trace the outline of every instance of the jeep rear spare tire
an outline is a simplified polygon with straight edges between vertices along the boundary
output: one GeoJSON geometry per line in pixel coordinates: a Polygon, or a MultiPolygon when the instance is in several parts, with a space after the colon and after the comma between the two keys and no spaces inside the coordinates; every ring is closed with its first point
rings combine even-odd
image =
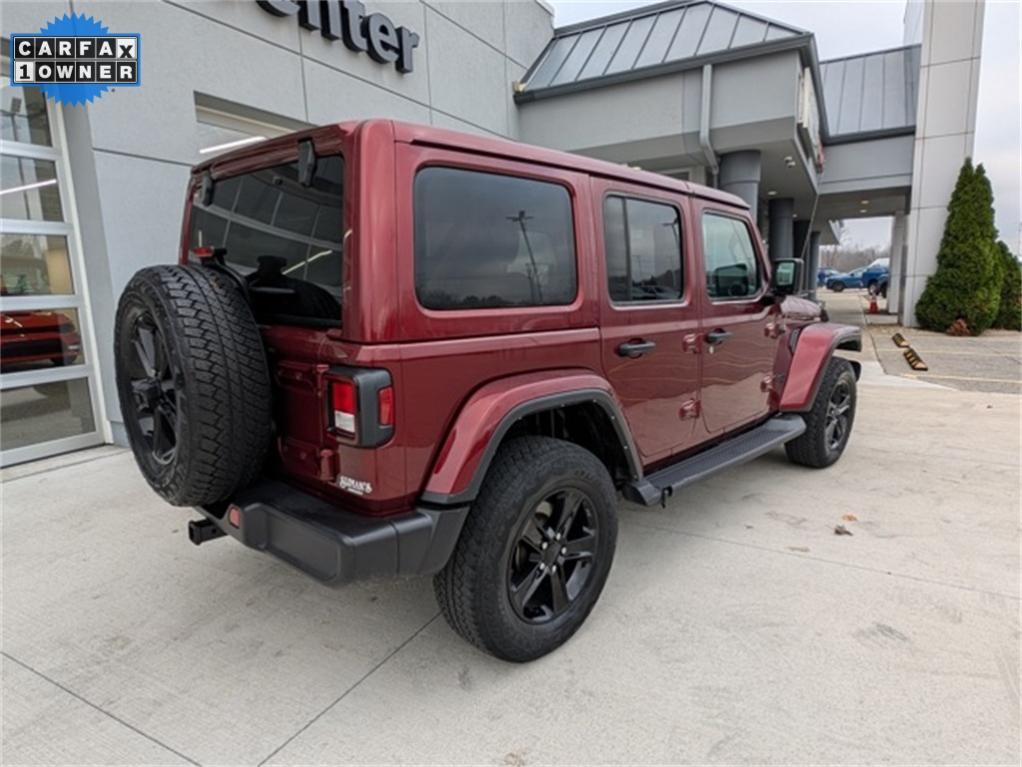
{"type": "Polygon", "coordinates": [[[139,270],[128,283],[118,305],[115,329],[115,360],[118,395],[126,432],[137,462],[148,483],[168,502],[182,506],[209,505],[226,499],[249,483],[262,466],[271,438],[271,389],[265,350],[253,315],[240,291],[229,278],[210,269],[192,266],[157,266],[139,270]]]}

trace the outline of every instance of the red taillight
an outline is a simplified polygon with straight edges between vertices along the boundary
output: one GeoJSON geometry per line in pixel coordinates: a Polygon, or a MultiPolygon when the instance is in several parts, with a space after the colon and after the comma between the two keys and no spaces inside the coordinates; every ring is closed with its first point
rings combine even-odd
{"type": "Polygon", "coordinates": [[[197,258],[201,260],[212,258],[215,254],[215,248],[208,246],[198,247],[192,248],[191,253],[197,258]]]}
{"type": "Polygon", "coordinates": [[[228,521],[230,525],[236,528],[240,528],[241,522],[241,509],[236,505],[231,504],[228,509],[228,521]]]}
{"type": "Polygon", "coordinates": [[[354,383],[349,381],[332,381],[331,386],[331,395],[333,415],[333,424],[335,428],[350,434],[355,434],[356,404],[356,389],[354,383]]]}
{"type": "Polygon", "coordinates": [[[388,386],[378,390],[378,417],[379,425],[384,426],[392,426],[394,422],[394,391],[392,386],[388,386]]]}

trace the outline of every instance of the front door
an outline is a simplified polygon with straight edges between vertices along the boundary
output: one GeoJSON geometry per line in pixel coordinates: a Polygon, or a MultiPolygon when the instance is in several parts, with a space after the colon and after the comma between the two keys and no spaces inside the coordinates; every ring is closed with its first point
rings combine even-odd
{"type": "Polygon", "coordinates": [[[689,248],[683,247],[687,233],[683,223],[684,198],[666,193],[661,197],[639,187],[595,181],[594,205],[598,208],[595,221],[602,221],[600,286],[604,293],[601,302],[601,341],[604,372],[617,394],[644,466],[654,463],[692,444],[699,413],[699,345],[698,297],[692,277],[692,264],[689,248]]]}
{"type": "Polygon", "coordinates": [[[736,429],[767,415],[779,328],[779,307],[766,298],[768,287],[766,263],[762,249],[747,218],[700,202],[697,206],[702,262],[705,285],[702,333],[704,344],[702,390],[702,409],[705,426],[710,435],[736,429]]]}

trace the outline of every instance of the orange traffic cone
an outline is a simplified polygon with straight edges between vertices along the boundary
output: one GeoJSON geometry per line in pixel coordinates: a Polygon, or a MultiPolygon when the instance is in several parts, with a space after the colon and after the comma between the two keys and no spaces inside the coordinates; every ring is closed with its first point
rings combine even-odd
{"type": "Polygon", "coordinates": [[[879,309],[877,299],[875,294],[870,294],[870,303],[868,311],[869,314],[879,314],[879,309]]]}

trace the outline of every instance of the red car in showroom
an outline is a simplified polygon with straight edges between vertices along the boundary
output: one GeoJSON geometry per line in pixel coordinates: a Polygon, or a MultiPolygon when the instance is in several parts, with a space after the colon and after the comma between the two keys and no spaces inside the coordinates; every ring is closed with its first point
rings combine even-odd
{"type": "Polygon", "coordinates": [[[72,364],[81,352],[81,338],[71,318],[57,311],[7,311],[0,314],[0,364],[4,369],[35,367],[48,363],[59,366],[72,364]]]}

